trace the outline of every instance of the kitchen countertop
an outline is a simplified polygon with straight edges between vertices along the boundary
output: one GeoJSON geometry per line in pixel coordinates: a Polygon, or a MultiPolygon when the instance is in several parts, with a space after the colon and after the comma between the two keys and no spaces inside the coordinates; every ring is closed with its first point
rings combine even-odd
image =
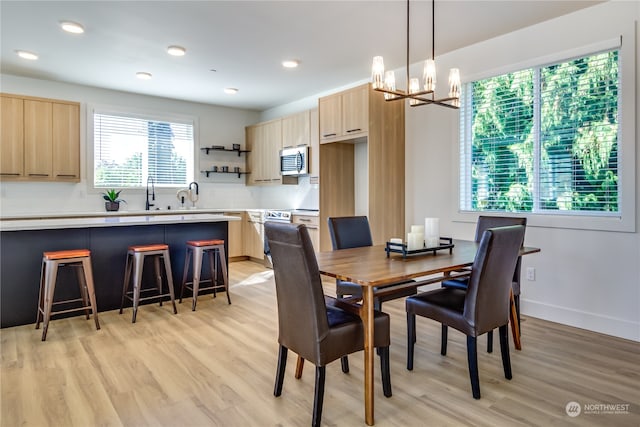
{"type": "Polygon", "coordinates": [[[66,214],[53,217],[36,216],[28,218],[12,219],[8,220],[3,218],[0,222],[0,231],[14,231],[33,230],[79,228],[124,226],[206,222],[239,221],[241,217],[222,215],[223,209],[215,213],[205,213],[201,211],[177,211],[163,211],[162,215],[155,211],[146,211],[146,214],[136,213],[123,214],[118,212],[111,214],[101,213],[91,217],[84,214],[75,216],[66,214]]]}

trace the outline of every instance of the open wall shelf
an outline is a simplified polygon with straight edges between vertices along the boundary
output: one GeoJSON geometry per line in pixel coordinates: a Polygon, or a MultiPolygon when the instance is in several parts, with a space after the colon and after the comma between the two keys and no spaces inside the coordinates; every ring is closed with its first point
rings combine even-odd
{"type": "Polygon", "coordinates": [[[234,152],[236,152],[239,157],[241,154],[251,152],[248,150],[234,149],[232,148],[230,149],[223,146],[211,146],[209,147],[205,147],[199,148],[203,151],[208,155],[210,151],[234,152]]]}

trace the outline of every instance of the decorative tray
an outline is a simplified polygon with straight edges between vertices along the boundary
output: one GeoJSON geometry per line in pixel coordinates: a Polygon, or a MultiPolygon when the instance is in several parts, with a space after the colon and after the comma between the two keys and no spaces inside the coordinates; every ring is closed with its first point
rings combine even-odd
{"type": "Polygon", "coordinates": [[[408,256],[419,255],[424,255],[430,253],[435,255],[437,251],[442,250],[448,249],[451,255],[454,247],[453,240],[452,238],[444,237],[440,237],[440,246],[428,248],[424,247],[420,249],[412,250],[407,250],[407,244],[405,244],[386,242],[385,252],[386,252],[388,258],[392,252],[401,254],[404,259],[408,256]]]}

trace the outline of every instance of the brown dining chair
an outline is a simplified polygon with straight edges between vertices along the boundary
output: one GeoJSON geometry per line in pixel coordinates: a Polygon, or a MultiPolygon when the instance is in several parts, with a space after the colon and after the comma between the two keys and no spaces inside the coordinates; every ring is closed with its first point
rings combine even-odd
{"type": "MultiPolygon", "coordinates": [[[[505,378],[511,380],[512,374],[509,354],[508,335],[508,324],[509,320],[511,281],[518,256],[524,237],[524,225],[488,229],[483,234],[471,269],[471,273],[466,290],[452,287],[444,287],[410,297],[406,300],[408,348],[407,355],[407,370],[413,370],[414,348],[416,337],[416,315],[434,319],[442,324],[443,328],[452,327],[467,335],[467,353],[470,378],[473,398],[480,399],[480,392],[477,357],[477,337],[494,329],[499,328],[501,353],[505,378]]],[[[447,342],[443,340],[441,344],[441,354],[446,356],[447,342]]]]}
{"type": "MultiPolygon", "coordinates": [[[[486,229],[514,225],[523,225],[526,230],[527,219],[524,217],[485,216],[479,216],[476,224],[475,241],[479,243],[486,229]]],[[[519,328],[521,324],[520,319],[520,293],[521,285],[520,281],[521,271],[521,256],[519,256],[516,265],[512,281],[512,287],[519,328]]],[[[466,290],[468,282],[468,278],[463,278],[459,279],[446,280],[442,282],[442,287],[451,287],[466,290]]],[[[493,331],[487,332],[487,352],[491,353],[493,349],[493,331]]],[[[446,330],[447,329],[443,328],[442,340],[447,341],[446,330]]]]}
{"type": "MultiPolygon", "coordinates": [[[[279,354],[274,393],[276,397],[281,395],[288,352],[289,349],[316,366],[314,403],[312,425],[320,426],[323,402],[326,365],[349,354],[364,349],[364,329],[361,319],[356,313],[357,308],[342,301],[326,298],[324,294],[316,257],[307,229],[303,224],[268,222],[264,226],[271,252],[276,288],[279,330],[279,354]]],[[[383,391],[386,397],[392,396],[389,365],[390,325],[389,316],[376,310],[374,344],[380,351],[383,391]]]]}
{"type": "MultiPolygon", "coordinates": [[[[346,249],[360,247],[373,246],[373,241],[367,216],[349,216],[347,217],[328,217],[328,223],[329,231],[331,238],[333,250],[346,249]]],[[[336,294],[338,298],[342,298],[346,295],[362,298],[362,289],[360,285],[350,282],[336,279],[336,294]]],[[[384,296],[379,296],[374,299],[374,308],[381,311],[382,302],[417,294],[416,287],[413,288],[406,288],[384,296]]],[[[375,289],[392,286],[402,283],[408,283],[404,281],[383,286],[375,289]]]]}

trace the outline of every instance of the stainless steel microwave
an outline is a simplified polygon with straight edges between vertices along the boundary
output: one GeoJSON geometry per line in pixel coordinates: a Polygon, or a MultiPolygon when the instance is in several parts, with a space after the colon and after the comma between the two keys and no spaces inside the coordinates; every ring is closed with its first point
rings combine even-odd
{"type": "Polygon", "coordinates": [[[309,172],[308,158],[309,160],[309,146],[303,145],[304,146],[291,147],[280,150],[280,171],[281,175],[307,175],[309,172]]]}

